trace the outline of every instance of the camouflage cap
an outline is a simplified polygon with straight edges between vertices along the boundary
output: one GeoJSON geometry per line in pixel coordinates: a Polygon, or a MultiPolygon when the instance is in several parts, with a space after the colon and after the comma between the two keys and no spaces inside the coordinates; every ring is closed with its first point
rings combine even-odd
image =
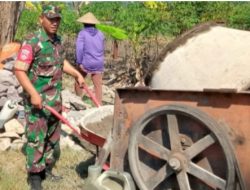
{"type": "Polygon", "coordinates": [[[44,5],[42,10],[42,14],[43,14],[48,18],[54,18],[58,17],[61,18],[61,11],[59,7],[51,5],[44,5]]]}

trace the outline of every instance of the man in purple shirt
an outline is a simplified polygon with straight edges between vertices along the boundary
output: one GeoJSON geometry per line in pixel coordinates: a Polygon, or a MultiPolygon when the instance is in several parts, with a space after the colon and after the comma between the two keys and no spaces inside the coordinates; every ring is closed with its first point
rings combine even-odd
{"type": "MultiPolygon", "coordinates": [[[[76,42],[76,59],[80,73],[85,77],[90,73],[92,81],[94,85],[95,96],[101,105],[102,103],[102,74],[104,70],[104,42],[105,38],[102,32],[96,29],[95,25],[99,23],[99,22],[93,14],[89,12],[78,19],[77,21],[83,23],[84,27],[79,33],[76,42]]],[[[75,84],[75,90],[77,95],[82,96],[82,90],[76,82],[75,84]]]]}

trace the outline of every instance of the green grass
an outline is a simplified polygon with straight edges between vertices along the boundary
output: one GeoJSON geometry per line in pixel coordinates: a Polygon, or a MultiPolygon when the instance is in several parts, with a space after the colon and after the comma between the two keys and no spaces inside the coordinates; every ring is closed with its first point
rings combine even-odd
{"type": "MultiPolygon", "coordinates": [[[[54,170],[54,174],[58,174],[63,176],[63,180],[59,182],[43,181],[43,188],[46,190],[64,190],[75,189],[77,190],[84,189],[84,181],[87,175],[87,169],[89,164],[93,162],[93,155],[89,152],[83,149],[81,151],[77,151],[68,148],[62,149],[61,156],[54,170]]],[[[1,152],[0,161],[0,190],[25,190],[30,189],[26,182],[27,176],[25,166],[25,157],[20,151],[16,151],[10,150],[11,151],[1,152]]]]}
{"type": "Polygon", "coordinates": [[[0,161],[0,190],[17,190],[28,189],[28,187],[26,183],[26,179],[25,175],[26,175],[24,163],[25,163],[25,158],[21,152],[15,151],[10,151],[6,152],[1,152],[0,161]]]}
{"type": "Polygon", "coordinates": [[[93,106],[91,107],[95,107],[95,103],[94,105],[93,100],[89,99],[91,98],[86,95],[85,94],[82,98],[83,102],[87,104],[93,106]]]}

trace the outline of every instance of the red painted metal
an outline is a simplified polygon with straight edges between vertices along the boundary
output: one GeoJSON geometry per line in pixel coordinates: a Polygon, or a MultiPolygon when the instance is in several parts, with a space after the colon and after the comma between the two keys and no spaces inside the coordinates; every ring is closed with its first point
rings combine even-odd
{"type": "Polygon", "coordinates": [[[70,128],[79,139],[83,139],[95,145],[102,147],[104,145],[105,141],[105,139],[98,135],[91,132],[87,130],[82,130],[81,133],[78,132],[76,128],[71,125],[67,119],[60,114],[54,109],[51,107],[47,105],[44,105],[44,109],[45,108],[53,114],[65,124],[70,128]]]}
{"type": "Polygon", "coordinates": [[[100,104],[93,93],[89,90],[88,86],[84,83],[83,87],[87,93],[90,97],[94,104],[98,107],[102,106],[100,104]]]}

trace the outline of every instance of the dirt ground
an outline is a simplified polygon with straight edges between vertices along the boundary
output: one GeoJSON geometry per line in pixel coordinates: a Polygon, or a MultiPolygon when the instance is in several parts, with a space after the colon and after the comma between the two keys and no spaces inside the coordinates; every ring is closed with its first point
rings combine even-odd
{"type": "MultiPolygon", "coordinates": [[[[94,162],[94,155],[88,151],[84,149],[80,151],[74,150],[67,148],[61,150],[61,156],[54,170],[54,173],[58,174],[63,176],[63,179],[59,182],[55,182],[57,183],[44,180],[43,185],[44,190],[67,190],[71,189],[80,190],[84,189],[84,182],[87,176],[87,170],[88,166],[94,162]]],[[[26,181],[25,158],[21,151],[9,150],[11,151],[1,152],[0,161],[0,190],[25,190],[29,189],[26,181]]]]}

